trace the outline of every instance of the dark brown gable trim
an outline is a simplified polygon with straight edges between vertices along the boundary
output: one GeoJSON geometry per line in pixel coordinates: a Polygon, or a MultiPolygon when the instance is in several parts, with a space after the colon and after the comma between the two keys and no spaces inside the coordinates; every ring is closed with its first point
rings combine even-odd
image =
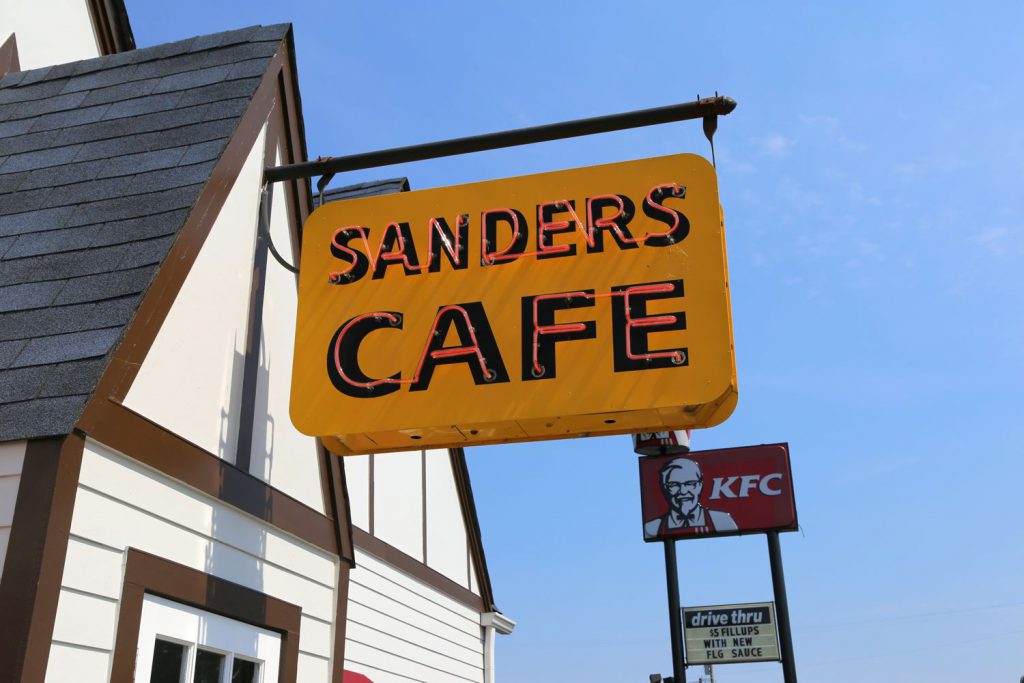
{"type": "Polygon", "coordinates": [[[486,611],[498,611],[495,603],[484,551],[481,532],[464,452],[462,448],[449,449],[452,467],[466,528],[470,554],[476,569],[477,581],[486,611]]]}
{"type": "Polygon", "coordinates": [[[129,683],[134,680],[137,648],[144,595],[150,593],[256,626],[278,632],[282,635],[281,663],[278,680],[282,683],[296,680],[301,611],[299,607],[251,589],[129,547],[127,557],[113,657],[111,683],[129,683]]]}
{"type": "Polygon", "coordinates": [[[258,518],[331,554],[338,554],[333,520],[267,484],[263,481],[169,431],[126,407],[107,401],[98,405],[89,433],[92,438],[148,466],[258,518]]]}
{"type": "Polygon", "coordinates": [[[20,71],[20,65],[15,34],[12,32],[0,47],[0,78],[9,73],[20,71]]]}
{"type": "Polygon", "coordinates": [[[488,611],[481,597],[400,550],[357,527],[353,527],[353,534],[356,547],[374,556],[390,565],[437,590],[441,593],[479,612],[488,611]]]}
{"type": "Polygon", "coordinates": [[[40,682],[44,680],[55,619],[84,445],[83,439],[75,434],[66,437],[28,441],[0,589],[0,669],[7,681],[40,682]]]}
{"type": "Polygon", "coordinates": [[[98,47],[102,56],[135,49],[135,41],[123,0],[86,0],[98,47]]]}

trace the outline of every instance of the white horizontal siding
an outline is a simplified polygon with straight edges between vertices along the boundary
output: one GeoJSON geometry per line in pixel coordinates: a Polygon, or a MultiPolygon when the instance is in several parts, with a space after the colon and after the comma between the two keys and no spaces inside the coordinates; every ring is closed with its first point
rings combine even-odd
{"type": "Polygon", "coordinates": [[[25,441],[0,442],[0,476],[18,475],[22,472],[26,445],[25,441]]]}
{"type": "Polygon", "coordinates": [[[0,442],[0,575],[2,575],[14,514],[26,447],[26,441],[0,442]]]}
{"type": "Polygon", "coordinates": [[[297,675],[295,680],[300,683],[304,683],[308,681],[330,681],[330,664],[329,659],[322,657],[311,655],[305,652],[300,651],[297,664],[297,675]]]}
{"type": "Polygon", "coordinates": [[[427,634],[431,634],[466,648],[474,648],[479,638],[479,628],[468,622],[457,621],[453,623],[451,614],[437,609],[431,606],[417,608],[409,605],[397,590],[393,594],[388,592],[386,587],[369,588],[366,584],[364,575],[350,579],[349,598],[349,618],[359,618],[351,616],[354,608],[358,616],[360,607],[395,617],[427,634]]]}
{"type": "Polygon", "coordinates": [[[301,542],[287,534],[217,501],[178,482],[159,475],[144,465],[100,447],[86,450],[80,480],[81,484],[96,491],[103,492],[137,508],[156,511],[173,510],[173,517],[162,516],[176,525],[187,528],[208,538],[217,537],[220,542],[229,544],[246,553],[265,557],[269,562],[293,568],[323,585],[333,585],[335,574],[333,563],[325,563],[326,554],[301,542]]]}
{"type": "Polygon", "coordinates": [[[98,666],[113,648],[125,553],[129,546],[298,605],[301,609],[299,681],[329,681],[335,598],[336,563],[332,556],[91,441],[86,442],[76,499],[51,652],[55,680],[102,680],[106,678],[56,678],[60,672],[71,671],[75,659],[87,658],[98,666]]]}
{"type": "Polygon", "coordinates": [[[393,681],[416,681],[422,683],[462,683],[482,681],[482,669],[480,676],[469,679],[422,664],[413,658],[415,654],[399,649],[400,654],[346,637],[346,667],[355,672],[360,672],[362,666],[376,669],[379,673],[372,675],[373,683],[389,683],[393,681]]]}
{"type": "MultiPolygon", "coordinates": [[[[403,621],[401,610],[395,610],[391,613],[386,613],[367,605],[352,602],[349,606],[348,619],[350,626],[354,624],[377,632],[387,634],[409,643],[425,648],[446,658],[472,666],[479,665],[480,651],[475,639],[460,638],[453,640],[436,633],[436,629],[429,629],[403,621]]],[[[355,633],[349,630],[350,636],[355,633]]]]}
{"type": "Polygon", "coordinates": [[[302,641],[302,649],[312,654],[331,653],[333,632],[330,620],[323,620],[312,617],[304,613],[301,618],[300,629],[302,641]]]}
{"type": "Polygon", "coordinates": [[[358,583],[374,588],[383,594],[392,596],[406,604],[426,614],[434,614],[438,608],[444,613],[443,620],[476,635],[479,628],[479,613],[474,609],[399,571],[372,555],[357,549],[357,563],[358,583]]]}
{"type": "Polygon", "coordinates": [[[62,581],[64,587],[119,601],[123,580],[123,566],[124,556],[122,551],[93,543],[72,534],[69,540],[65,563],[66,567],[74,567],[75,571],[65,574],[62,581]]]}
{"type": "Polygon", "coordinates": [[[161,519],[158,515],[129,506],[117,500],[82,486],[78,492],[72,530],[74,534],[116,547],[131,547],[169,559],[201,572],[212,574],[305,607],[304,611],[320,619],[331,620],[333,612],[333,587],[314,582],[296,571],[266,562],[257,556],[161,519]]]}
{"type": "Polygon", "coordinates": [[[110,651],[113,647],[116,628],[118,601],[62,588],[60,592],[57,614],[53,634],[53,640],[76,645],[110,651]]]}
{"type": "Polygon", "coordinates": [[[80,646],[56,642],[51,645],[45,679],[46,683],[66,683],[70,681],[105,681],[109,679],[109,672],[111,664],[111,656],[109,652],[96,650],[80,646]]]}
{"type": "Polygon", "coordinates": [[[377,683],[392,681],[423,681],[429,683],[479,682],[483,680],[483,644],[479,612],[452,599],[426,584],[395,569],[372,555],[357,550],[357,566],[350,574],[348,617],[346,632],[346,668],[365,674],[377,683]]]}

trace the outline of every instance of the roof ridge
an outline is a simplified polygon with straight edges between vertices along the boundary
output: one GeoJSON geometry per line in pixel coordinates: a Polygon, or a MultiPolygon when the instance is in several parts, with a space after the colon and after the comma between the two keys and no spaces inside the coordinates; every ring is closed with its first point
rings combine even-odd
{"type": "Polygon", "coordinates": [[[25,87],[45,82],[94,73],[122,66],[136,65],[192,53],[215,50],[245,43],[281,41],[291,27],[290,22],[269,25],[254,25],[243,28],[196,36],[161,44],[93,58],[10,73],[0,79],[0,89],[25,87]]]}

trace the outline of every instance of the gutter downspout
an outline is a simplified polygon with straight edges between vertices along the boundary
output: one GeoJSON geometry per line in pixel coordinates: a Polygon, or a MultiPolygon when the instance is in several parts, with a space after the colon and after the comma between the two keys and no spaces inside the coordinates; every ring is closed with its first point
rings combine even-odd
{"type": "Polygon", "coordinates": [[[495,634],[499,633],[503,635],[511,634],[517,623],[498,612],[494,611],[481,614],[480,624],[484,629],[484,683],[495,683],[495,634]]]}

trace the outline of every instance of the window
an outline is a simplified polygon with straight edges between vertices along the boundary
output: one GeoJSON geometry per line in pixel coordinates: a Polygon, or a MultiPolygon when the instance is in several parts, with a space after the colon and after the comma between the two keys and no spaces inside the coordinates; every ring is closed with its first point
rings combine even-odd
{"type": "Polygon", "coordinates": [[[144,596],[140,628],[135,683],[274,683],[278,678],[281,638],[280,634],[149,594],[144,596]]]}

